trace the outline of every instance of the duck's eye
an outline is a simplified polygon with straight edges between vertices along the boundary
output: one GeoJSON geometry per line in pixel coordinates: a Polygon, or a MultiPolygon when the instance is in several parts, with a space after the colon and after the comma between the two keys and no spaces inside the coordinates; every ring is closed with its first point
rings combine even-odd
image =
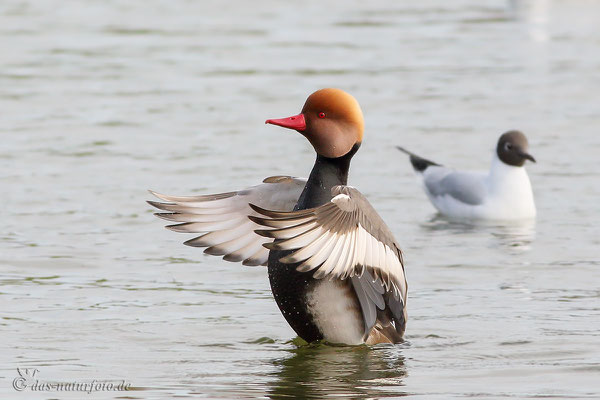
{"type": "Polygon", "coordinates": [[[326,116],[327,115],[323,112],[321,112],[318,114],[319,118],[325,118],[326,116]]]}

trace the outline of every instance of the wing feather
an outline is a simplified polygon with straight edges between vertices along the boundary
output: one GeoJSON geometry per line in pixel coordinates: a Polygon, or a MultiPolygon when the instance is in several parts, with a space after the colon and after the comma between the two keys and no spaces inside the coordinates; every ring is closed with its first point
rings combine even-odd
{"type": "MultiPolygon", "coordinates": [[[[319,230],[316,221],[312,220],[298,225],[292,225],[291,227],[274,230],[262,230],[255,232],[269,238],[278,239],[286,242],[293,239],[298,243],[302,242],[306,236],[312,237],[313,231],[319,230]]],[[[274,247],[271,249],[277,249],[278,244],[276,247],[270,246],[268,247],[274,247]]]]}
{"type": "MultiPolygon", "coordinates": [[[[240,191],[198,196],[172,196],[149,191],[155,196],[165,202],[147,201],[150,205],[165,212],[155,213],[157,217],[175,223],[166,227],[176,232],[187,233],[203,233],[183,243],[195,247],[206,247],[205,253],[222,256],[227,261],[242,261],[242,265],[266,265],[268,258],[268,250],[262,245],[273,242],[273,238],[258,235],[255,230],[261,227],[251,219],[262,215],[250,207],[250,203],[272,210],[274,214],[292,211],[306,183],[306,179],[286,176],[267,177],[261,184],[240,191]]],[[[286,228],[291,229],[286,233],[292,237],[305,231],[292,228],[287,221],[278,221],[271,224],[269,228],[286,228]]],[[[298,226],[310,220],[299,215],[292,218],[298,226]]]]}
{"type": "Polygon", "coordinates": [[[269,250],[263,247],[251,256],[243,261],[241,265],[249,266],[253,266],[266,265],[266,264],[268,260],[269,250]]]}
{"type": "Polygon", "coordinates": [[[166,211],[177,213],[184,213],[204,215],[227,215],[230,213],[235,211],[235,208],[231,207],[205,208],[199,208],[189,205],[182,203],[163,203],[152,201],[148,201],[149,204],[156,208],[166,211]]]}
{"type": "Polygon", "coordinates": [[[333,269],[338,263],[343,253],[343,250],[346,242],[345,237],[338,238],[336,237],[335,245],[328,259],[322,264],[320,268],[330,273],[333,269]]]}
{"type": "Polygon", "coordinates": [[[282,258],[284,263],[297,263],[306,260],[322,248],[323,244],[326,243],[329,238],[330,234],[321,227],[318,227],[310,231],[310,236],[305,237],[300,243],[299,250],[298,250],[291,254],[282,258]]]}
{"type": "Polygon", "coordinates": [[[363,286],[364,289],[369,298],[378,308],[383,310],[385,307],[385,303],[382,295],[385,293],[385,289],[380,281],[375,281],[369,272],[365,271],[361,278],[364,283],[363,286]]]}
{"type": "Polygon", "coordinates": [[[376,321],[377,315],[376,305],[368,295],[366,290],[365,290],[360,278],[356,276],[351,278],[353,286],[358,298],[361,309],[363,313],[363,318],[365,326],[365,334],[369,332],[371,328],[375,325],[376,321]]]}
{"type": "Polygon", "coordinates": [[[327,236],[326,242],[313,254],[300,265],[297,268],[297,270],[302,271],[308,271],[318,267],[324,263],[330,256],[337,242],[337,238],[335,234],[330,234],[327,236]]]}
{"type": "Polygon", "coordinates": [[[223,258],[224,260],[234,262],[241,262],[248,259],[259,251],[263,248],[261,243],[255,240],[250,240],[250,242],[245,246],[237,250],[227,253],[223,258]]]}
{"type": "MultiPolygon", "coordinates": [[[[326,245],[327,251],[319,254],[334,254],[337,258],[335,263],[325,259],[314,273],[315,278],[331,275],[338,279],[345,279],[354,275],[362,275],[364,267],[373,270],[374,281],[380,278],[387,290],[403,291],[405,278],[399,247],[388,228],[363,196],[356,189],[345,186],[338,186],[331,191],[334,196],[330,203],[312,209],[289,212],[276,212],[253,207],[258,212],[264,216],[252,219],[262,226],[279,226],[274,230],[257,230],[260,235],[276,238],[274,242],[266,246],[271,249],[296,251],[280,259],[285,263],[295,263],[304,261],[316,254],[326,245]],[[339,258],[337,252],[340,247],[335,245],[343,238],[344,243],[339,258]],[[296,223],[300,217],[304,222],[300,224],[296,223]],[[288,220],[290,227],[286,227],[284,222],[288,220]],[[337,239],[331,239],[329,235],[336,235],[337,239]]],[[[312,262],[302,266],[302,270],[311,270],[315,268],[312,262]]]]}

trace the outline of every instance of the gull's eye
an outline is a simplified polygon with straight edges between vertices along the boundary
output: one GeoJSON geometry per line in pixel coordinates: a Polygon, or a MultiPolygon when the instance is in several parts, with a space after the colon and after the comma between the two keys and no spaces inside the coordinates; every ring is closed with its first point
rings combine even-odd
{"type": "Polygon", "coordinates": [[[326,116],[324,112],[321,112],[318,114],[319,118],[325,118],[326,116]]]}
{"type": "Polygon", "coordinates": [[[505,149],[507,150],[511,150],[513,146],[512,145],[511,143],[506,143],[505,145],[505,149]]]}

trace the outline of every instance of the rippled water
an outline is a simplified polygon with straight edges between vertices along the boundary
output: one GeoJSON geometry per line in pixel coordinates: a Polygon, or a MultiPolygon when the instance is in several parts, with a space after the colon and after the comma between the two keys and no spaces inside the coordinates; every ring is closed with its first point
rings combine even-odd
{"type": "MultiPolygon", "coordinates": [[[[11,384],[19,368],[38,368],[38,379],[51,381],[128,380],[134,389],[127,398],[218,397],[320,397],[361,398],[413,396],[428,399],[473,398],[597,398],[600,394],[600,223],[599,181],[600,4],[593,1],[530,1],[308,2],[135,1],[8,0],[0,3],[0,180],[2,187],[0,247],[0,398],[17,398],[11,384]],[[365,193],[386,220],[405,250],[409,286],[407,342],[397,346],[360,347],[298,346],[271,297],[265,269],[244,267],[201,255],[201,251],[180,245],[187,237],[164,230],[148,205],[146,188],[176,194],[217,192],[249,186],[274,173],[307,176],[315,156],[303,137],[262,123],[265,119],[297,113],[308,93],[325,86],[338,86],[352,92],[362,104],[367,122],[365,141],[352,166],[350,182],[365,193]],[[415,182],[407,159],[394,148],[398,143],[441,163],[462,168],[487,168],[498,135],[514,127],[526,132],[538,164],[528,166],[540,214],[535,224],[477,225],[447,221],[436,215],[415,182]]],[[[122,393],[95,393],[93,397],[120,397],[122,393]]],[[[41,398],[61,397],[66,394],[40,393],[41,398]]]]}

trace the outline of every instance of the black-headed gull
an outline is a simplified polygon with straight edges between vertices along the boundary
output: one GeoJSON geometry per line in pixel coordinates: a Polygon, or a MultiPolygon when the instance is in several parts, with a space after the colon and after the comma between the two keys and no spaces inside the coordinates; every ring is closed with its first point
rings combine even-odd
{"type": "Polygon", "coordinates": [[[416,174],[421,182],[424,190],[431,202],[439,212],[447,216],[456,218],[506,220],[532,218],[537,214],[530,181],[524,166],[526,159],[535,162],[534,157],[528,153],[528,141],[524,134],[519,131],[513,130],[505,133],[499,138],[489,171],[485,172],[458,171],[425,159],[399,146],[397,148],[410,156],[410,161],[416,174]]]}

